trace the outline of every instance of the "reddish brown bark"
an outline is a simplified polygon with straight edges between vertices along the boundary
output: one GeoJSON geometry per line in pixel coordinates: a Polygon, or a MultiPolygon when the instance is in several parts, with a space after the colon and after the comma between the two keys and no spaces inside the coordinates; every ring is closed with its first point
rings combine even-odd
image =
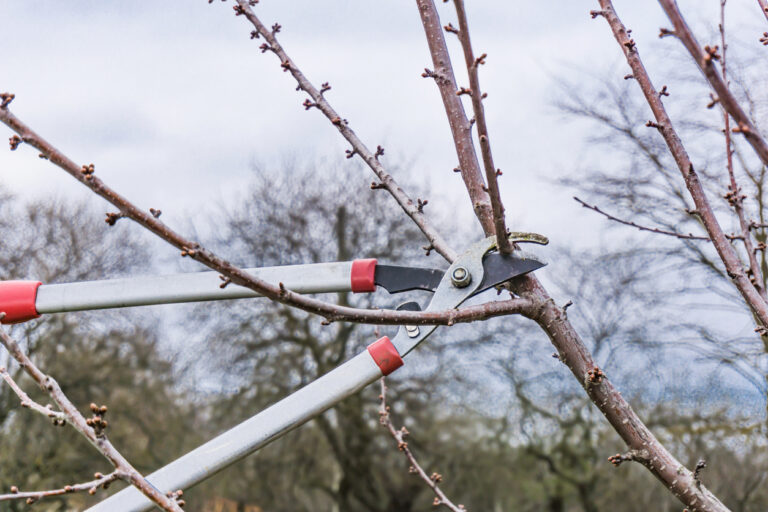
{"type": "Polygon", "coordinates": [[[417,0],[418,8],[425,30],[434,68],[433,77],[441,95],[459,161],[459,168],[476,215],[485,233],[489,235],[495,232],[492,208],[479,165],[471,133],[471,125],[465,113],[461,99],[457,93],[458,89],[439,18],[433,2],[426,0],[417,0]]]}
{"type": "Polygon", "coordinates": [[[478,69],[485,59],[485,54],[476,59],[473,51],[467,18],[463,0],[454,0],[458,19],[459,29],[457,35],[461,43],[469,78],[471,99],[485,173],[487,186],[492,209],[494,228],[500,252],[512,252],[512,247],[506,238],[505,210],[502,203],[498,183],[498,170],[494,165],[483,102],[485,95],[482,91],[480,86],[478,69]]]}

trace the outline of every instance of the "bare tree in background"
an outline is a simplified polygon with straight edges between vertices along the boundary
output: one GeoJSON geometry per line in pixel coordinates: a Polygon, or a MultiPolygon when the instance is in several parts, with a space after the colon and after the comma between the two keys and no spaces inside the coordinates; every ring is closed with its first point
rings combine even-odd
{"type": "MultiPolygon", "coordinates": [[[[10,147],[30,146],[118,209],[106,214],[109,224],[128,217],[177,248],[180,253],[221,273],[226,282],[247,287],[276,302],[324,316],[328,322],[449,324],[487,319],[502,314],[518,314],[535,321],[551,340],[561,361],[569,368],[588,396],[627,445],[627,450],[610,458],[616,465],[630,460],[642,464],[690,509],[712,511],[729,510],[701,483],[700,467],[688,470],[648,428],[597,363],[562,306],[558,305],[533,274],[509,282],[511,297],[451,311],[426,314],[389,310],[371,310],[304,297],[249,275],[223,257],[169,228],[150,209],[139,208],[97,178],[94,164],[76,164],[13,114],[9,108],[14,95],[3,93],[0,120],[15,132],[10,147]]],[[[515,250],[506,240],[506,223],[497,180],[502,174],[493,159],[478,72],[488,56],[473,49],[463,0],[454,0],[455,14],[445,13],[458,24],[442,24],[433,0],[416,0],[433,63],[422,75],[434,81],[442,99],[456,149],[458,164],[472,207],[485,235],[496,235],[502,252],[515,250]],[[457,85],[444,33],[458,37],[470,84],[457,85]],[[475,129],[480,151],[475,150],[475,129]],[[472,106],[468,116],[464,100],[472,106]]],[[[658,132],[671,154],[685,188],[679,190],[691,202],[690,210],[700,221],[717,254],[717,268],[722,268],[752,313],[759,333],[764,334],[768,325],[768,302],[756,251],[765,250],[753,236],[754,224],[744,211],[742,191],[730,172],[727,195],[740,229],[734,235],[725,231],[710,201],[700,173],[678,135],[662,101],[670,91],[655,87],[640,59],[637,47],[608,0],[601,0],[592,17],[605,17],[655,117],[646,124],[658,132]]],[[[386,190],[424,235],[427,252],[435,251],[451,262],[458,252],[447,243],[424,212],[425,198],[410,198],[384,166],[384,149],[363,144],[345,118],[330,105],[331,84],[314,85],[276,39],[282,28],[277,22],[268,28],[253,10],[258,0],[237,0],[233,13],[244,18],[252,27],[251,38],[265,52],[277,56],[279,68],[293,76],[304,99],[304,109],[320,111],[348,142],[347,158],[360,157],[376,176],[373,188],[386,190]]],[[[703,47],[695,40],[673,1],[659,0],[674,27],[662,32],[679,37],[704,75],[738,135],[763,164],[768,164],[768,145],[733,93],[716,64],[722,57],[714,43],[703,47]]],[[[111,460],[119,477],[129,481],[166,510],[178,510],[178,495],[160,496],[112,446],[100,441],[104,423],[97,405],[89,426],[47,376],[42,375],[9,338],[5,343],[14,356],[50,392],[69,420],[111,460]]],[[[437,495],[435,504],[451,506],[437,495]]],[[[514,178],[515,169],[508,169],[505,176],[514,178]]]]}

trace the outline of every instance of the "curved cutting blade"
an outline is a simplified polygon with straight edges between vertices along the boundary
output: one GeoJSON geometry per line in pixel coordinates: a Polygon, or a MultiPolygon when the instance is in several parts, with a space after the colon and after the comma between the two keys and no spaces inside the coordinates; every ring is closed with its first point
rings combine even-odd
{"type": "Polygon", "coordinates": [[[504,254],[496,252],[488,253],[483,260],[484,275],[480,285],[472,295],[475,295],[507,281],[513,278],[538,269],[546,265],[546,263],[540,261],[534,257],[521,251],[516,251],[511,254],[504,254]]]}

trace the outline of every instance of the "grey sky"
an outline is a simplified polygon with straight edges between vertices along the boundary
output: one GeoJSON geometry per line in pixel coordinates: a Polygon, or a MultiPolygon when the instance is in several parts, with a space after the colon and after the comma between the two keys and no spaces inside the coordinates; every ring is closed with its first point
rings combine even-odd
{"type": "MultiPolygon", "coordinates": [[[[321,158],[343,167],[345,144],[323,116],[300,107],[304,97],[293,90],[294,83],[271,54],[262,55],[248,36],[250,28],[243,18],[234,17],[230,3],[185,2],[3,1],[0,5],[0,45],[4,49],[0,73],[0,88],[17,93],[13,111],[78,162],[96,164],[97,174],[140,205],[163,208],[167,221],[178,226],[186,214],[228,196],[248,179],[250,163],[257,159],[279,173],[282,157],[321,158]]],[[[602,222],[570,201],[570,192],[552,187],[549,180],[574,168],[588,152],[583,143],[583,125],[564,123],[552,107],[557,78],[575,67],[600,71],[613,62],[620,73],[619,51],[605,22],[587,16],[597,2],[485,2],[468,2],[475,51],[490,54],[481,76],[497,165],[503,169],[502,192],[514,229],[541,231],[565,243],[578,242],[602,222]]],[[[472,216],[458,177],[450,171],[457,163],[437,91],[420,73],[431,64],[414,2],[349,1],[265,1],[256,8],[266,23],[282,23],[281,42],[314,83],[331,81],[330,100],[369,146],[385,145],[388,162],[413,161],[412,172],[422,175],[435,187],[430,206],[472,216]]],[[[84,196],[83,188],[25,148],[14,153],[0,151],[1,182],[22,195],[52,192],[84,196]]],[[[665,20],[656,2],[621,2],[616,5],[643,50],[658,48],[656,33],[665,20]]],[[[693,20],[715,20],[718,1],[682,3],[693,20]]],[[[741,21],[760,14],[752,2],[733,3],[733,16],[741,21]]],[[[456,19],[451,6],[439,4],[443,23],[456,19]]],[[[363,192],[373,176],[365,173],[356,184],[363,192]]],[[[456,71],[461,76],[461,58],[457,53],[456,71]]]]}

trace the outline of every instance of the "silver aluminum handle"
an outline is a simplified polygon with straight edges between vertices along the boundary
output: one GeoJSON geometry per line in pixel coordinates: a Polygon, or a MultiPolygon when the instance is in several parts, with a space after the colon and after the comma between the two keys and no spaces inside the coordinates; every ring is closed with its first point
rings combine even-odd
{"type": "MultiPolygon", "coordinates": [[[[243,458],[288,432],[298,427],[343,399],[359,391],[382,376],[382,371],[369,351],[365,351],[328,373],[249,419],[146,477],[148,481],[163,493],[188,488],[208,478],[225,467],[243,458]]],[[[129,487],[90,508],[86,512],[137,512],[150,510],[155,505],[134,487],[129,487]]]]}
{"type": "MultiPolygon", "coordinates": [[[[232,284],[222,289],[218,272],[199,272],[153,277],[142,277],[60,284],[42,285],[37,288],[35,307],[40,314],[148,305],[259,297],[257,293],[247,288],[232,284]]],[[[281,282],[290,290],[303,294],[351,291],[350,279],[352,262],[334,262],[329,263],[253,268],[245,270],[253,276],[275,285],[281,282]]]]}

